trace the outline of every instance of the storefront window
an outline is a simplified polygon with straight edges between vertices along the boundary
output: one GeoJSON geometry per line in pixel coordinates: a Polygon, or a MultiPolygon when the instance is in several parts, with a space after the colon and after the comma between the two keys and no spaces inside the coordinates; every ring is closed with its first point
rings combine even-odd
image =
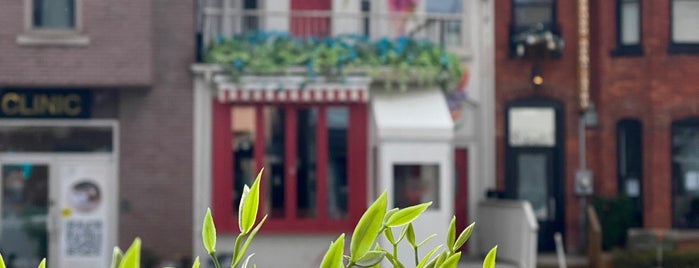
{"type": "Polygon", "coordinates": [[[83,126],[79,127],[73,126],[6,126],[0,126],[0,152],[111,152],[113,149],[113,137],[112,128],[108,126],[83,126]]]}
{"type": "Polygon", "coordinates": [[[415,205],[426,202],[433,202],[430,209],[439,209],[439,164],[398,164],[393,166],[394,186],[394,203],[395,207],[402,208],[415,205]]]}
{"type": "Polygon", "coordinates": [[[328,165],[327,174],[328,202],[327,210],[328,216],[332,219],[341,219],[346,217],[348,211],[347,196],[348,192],[347,183],[347,157],[348,153],[347,142],[347,130],[349,123],[349,110],[345,107],[329,107],[326,109],[327,129],[327,160],[328,165]]]}
{"type": "Polygon", "coordinates": [[[316,191],[316,132],[318,115],[316,108],[303,108],[296,111],[297,117],[297,156],[296,172],[297,178],[297,218],[315,218],[317,206],[316,191]]]}
{"type": "Polygon", "coordinates": [[[285,215],[285,209],[284,205],[285,201],[285,180],[284,171],[285,167],[284,163],[285,139],[285,112],[283,107],[265,107],[264,112],[265,118],[265,151],[264,160],[265,174],[267,185],[267,199],[269,210],[269,214],[271,218],[283,218],[285,215]]]}
{"type": "Polygon", "coordinates": [[[232,208],[237,212],[244,185],[251,185],[256,175],[254,160],[254,140],[256,132],[256,119],[254,107],[245,106],[243,107],[233,107],[231,110],[231,123],[233,135],[233,158],[234,178],[239,178],[234,180],[234,198],[232,208]]]}
{"type": "Polygon", "coordinates": [[[699,228],[699,117],[674,122],[672,126],[672,147],[673,203],[673,226],[677,228],[699,228]]]}

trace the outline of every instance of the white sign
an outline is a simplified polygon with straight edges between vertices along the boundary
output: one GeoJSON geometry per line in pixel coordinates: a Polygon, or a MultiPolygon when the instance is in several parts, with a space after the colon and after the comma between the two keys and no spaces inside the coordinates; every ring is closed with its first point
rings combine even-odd
{"type": "Polygon", "coordinates": [[[508,124],[509,128],[509,146],[542,146],[551,147],[556,145],[555,134],[555,112],[553,108],[549,107],[518,107],[509,109],[509,120],[508,124]]]}

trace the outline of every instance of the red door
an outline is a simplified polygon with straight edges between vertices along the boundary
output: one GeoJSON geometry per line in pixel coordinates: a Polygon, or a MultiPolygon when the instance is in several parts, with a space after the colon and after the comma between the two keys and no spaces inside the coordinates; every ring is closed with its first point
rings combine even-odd
{"type": "Polygon", "coordinates": [[[457,234],[466,228],[468,223],[468,205],[467,207],[468,199],[468,157],[466,149],[460,149],[456,148],[454,153],[455,169],[455,175],[456,179],[455,183],[456,187],[455,196],[454,213],[456,217],[456,226],[457,234]]]}
{"type": "Polygon", "coordinates": [[[330,18],[331,4],[331,0],[291,0],[291,10],[293,11],[290,20],[290,31],[293,36],[302,37],[309,37],[313,36],[318,37],[325,37],[331,35],[331,23],[330,18]]]}

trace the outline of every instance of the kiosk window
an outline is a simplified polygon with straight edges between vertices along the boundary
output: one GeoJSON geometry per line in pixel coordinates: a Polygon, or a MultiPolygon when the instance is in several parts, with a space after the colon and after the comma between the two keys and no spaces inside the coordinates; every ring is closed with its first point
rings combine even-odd
{"type": "Polygon", "coordinates": [[[426,202],[434,202],[430,207],[434,209],[439,208],[439,164],[397,164],[393,166],[394,188],[394,203],[395,207],[402,208],[415,205],[426,202]]]}

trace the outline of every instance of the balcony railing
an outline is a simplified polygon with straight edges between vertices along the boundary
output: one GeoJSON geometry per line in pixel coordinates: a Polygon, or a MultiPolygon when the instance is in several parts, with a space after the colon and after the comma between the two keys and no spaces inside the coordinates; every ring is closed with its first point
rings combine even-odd
{"type": "Polygon", "coordinates": [[[459,49],[465,42],[465,20],[462,13],[405,13],[393,12],[387,13],[365,12],[337,12],[325,10],[279,11],[251,9],[238,9],[225,7],[220,4],[200,7],[199,30],[200,37],[199,49],[206,49],[212,40],[219,37],[230,37],[236,35],[259,31],[286,32],[292,36],[301,38],[334,36],[346,34],[362,35],[374,40],[382,38],[395,38],[401,36],[417,39],[425,39],[451,50],[459,49]]]}

